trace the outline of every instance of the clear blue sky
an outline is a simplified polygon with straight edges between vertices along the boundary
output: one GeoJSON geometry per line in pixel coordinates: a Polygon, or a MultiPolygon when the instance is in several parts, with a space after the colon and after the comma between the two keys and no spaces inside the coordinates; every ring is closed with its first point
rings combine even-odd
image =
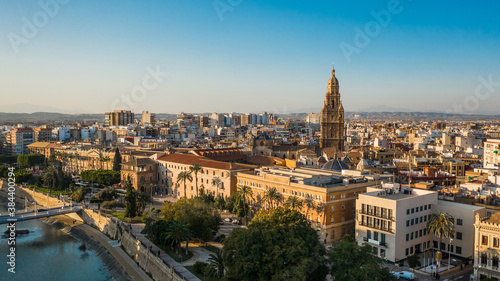
{"type": "Polygon", "coordinates": [[[312,110],[322,105],[331,68],[334,63],[346,112],[377,106],[409,108],[415,111],[453,110],[453,105],[470,102],[465,111],[498,111],[500,103],[500,85],[484,90],[476,106],[473,102],[475,89],[481,84],[478,77],[500,81],[500,2],[491,0],[479,1],[414,1],[402,0],[387,25],[373,32],[369,44],[355,45],[356,28],[362,30],[376,22],[372,13],[388,9],[389,1],[253,1],[249,0],[191,1],[69,1],[58,6],[58,10],[44,19],[44,10],[37,1],[4,1],[0,2],[0,86],[2,105],[26,103],[81,112],[105,112],[123,104],[118,102],[121,96],[132,97],[132,111],[148,110],[154,112],[235,112],[312,110]],[[170,74],[162,82],[135,99],[131,93],[134,87],[143,85],[143,80],[148,74],[147,67],[170,74]],[[358,47],[358,52],[347,58],[341,48],[342,44],[358,47]],[[26,24],[23,18],[40,27],[33,34],[24,32],[26,24]],[[219,14],[213,3],[229,5],[230,9],[219,14]]]}

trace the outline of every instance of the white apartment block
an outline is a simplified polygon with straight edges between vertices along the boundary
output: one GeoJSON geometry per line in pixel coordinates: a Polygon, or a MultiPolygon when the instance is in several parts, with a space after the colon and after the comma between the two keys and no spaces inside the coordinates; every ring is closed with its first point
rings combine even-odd
{"type": "Polygon", "coordinates": [[[487,169],[499,169],[500,167],[500,139],[487,139],[484,143],[483,167],[487,169]]]}
{"type": "MultiPolygon", "coordinates": [[[[359,195],[356,205],[357,210],[356,239],[360,245],[366,243],[374,247],[378,255],[394,263],[405,259],[411,255],[433,249],[439,249],[454,256],[465,258],[472,258],[474,254],[473,244],[474,232],[474,216],[485,217],[487,212],[484,207],[439,200],[437,192],[418,189],[412,189],[410,195],[393,188],[385,189],[369,188],[367,193],[359,195]],[[452,239],[444,238],[439,246],[439,239],[427,233],[427,223],[431,215],[439,211],[444,212],[453,216],[456,234],[452,239]]],[[[408,187],[404,186],[403,190],[408,187]]]]}
{"type": "Polygon", "coordinates": [[[426,229],[426,225],[429,217],[434,212],[433,207],[438,201],[437,192],[416,189],[412,189],[410,194],[405,194],[397,189],[379,189],[369,188],[367,193],[361,194],[356,202],[356,209],[358,210],[356,218],[356,239],[359,245],[367,243],[374,247],[377,255],[392,262],[397,262],[405,259],[409,256],[415,253],[423,252],[431,247],[431,238],[426,229]]]}

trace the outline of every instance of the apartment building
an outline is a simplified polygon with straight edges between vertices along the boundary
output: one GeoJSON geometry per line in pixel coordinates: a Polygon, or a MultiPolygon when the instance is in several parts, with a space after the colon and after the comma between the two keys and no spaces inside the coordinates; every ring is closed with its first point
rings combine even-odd
{"type": "Polygon", "coordinates": [[[405,259],[409,256],[426,250],[431,247],[431,238],[426,229],[427,221],[433,211],[433,207],[437,202],[437,193],[432,191],[412,189],[410,194],[406,191],[390,187],[386,189],[368,189],[367,193],[361,194],[356,202],[356,208],[358,211],[356,218],[356,239],[359,245],[366,243],[370,244],[374,249],[377,255],[392,262],[397,262],[405,259]]]}
{"type": "Polygon", "coordinates": [[[483,167],[487,169],[500,169],[500,155],[499,157],[500,149],[500,139],[487,139],[484,143],[483,163],[483,167]]]}
{"type": "Polygon", "coordinates": [[[378,175],[364,175],[360,174],[356,177],[341,176],[343,173],[309,168],[298,168],[290,169],[285,167],[273,166],[259,169],[252,172],[241,172],[237,174],[237,182],[239,186],[245,185],[251,188],[254,200],[250,203],[257,209],[271,207],[263,199],[268,190],[274,188],[282,195],[283,200],[282,205],[290,196],[296,196],[304,202],[308,200],[312,200],[313,206],[308,208],[306,204],[300,210],[307,218],[317,230],[321,240],[325,243],[330,243],[341,240],[345,234],[354,235],[355,209],[355,203],[358,195],[366,191],[367,187],[376,185],[378,181],[378,175]]]}
{"type": "Polygon", "coordinates": [[[360,195],[356,203],[357,210],[356,239],[360,245],[366,243],[374,247],[377,255],[392,262],[397,262],[405,259],[411,255],[434,249],[449,253],[453,256],[463,258],[470,258],[474,255],[473,244],[474,230],[472,226],[476,215],[484,218],[486,212],[484,207],[438,200],[438,192],[418,189],[411,189],[411,194],[408,194],[408,187],[396,188],[390,184],[381,189],[370,188],[367,193],[360,195]],[[427,232],[427,223],[431,215],[440,211],[452,215],[456,232],[453,239],[443,238],[441,245],[438,244],[439,239],[427,232]]]}
{"type": "Polygon", "coordinates": [[[105,121],[104,126],[124,126],[129,124],[134,123],[134,113],[128,110],[116,110],[113,112],[106,112],[105,115],[105,121]]]}
{"type": "Polygon", "coordinates": [[[16,128],[6,134],[6,152],[12,155],[17,155],[29,153],[28,145],[32,144],[34,141],[34,133],[33,129],[29,128],[16,128]]]}

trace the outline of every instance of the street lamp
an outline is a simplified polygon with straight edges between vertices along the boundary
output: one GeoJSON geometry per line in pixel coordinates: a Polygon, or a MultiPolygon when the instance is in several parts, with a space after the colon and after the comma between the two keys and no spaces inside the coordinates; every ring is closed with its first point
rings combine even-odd
{"type": "Polygon", "coordinates": [[[449,257],[448,266],[448,270],[450,270],[451,253],[451,245],[453,240],[454,239],[450,238],[450,243],[448,247],[448,253],[449,257]]]}

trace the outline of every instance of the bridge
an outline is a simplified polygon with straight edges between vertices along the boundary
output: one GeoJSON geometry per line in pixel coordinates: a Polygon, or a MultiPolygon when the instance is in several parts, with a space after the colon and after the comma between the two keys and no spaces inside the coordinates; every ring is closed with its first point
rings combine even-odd
{"type": "Polygon", "coordinates": [[[54,216],[77,212],[81,210],[82,206],[78,205],[70,206],[59,205],[61,206],[55,206],[44,208],[39,208],[35,210],[21,211],[16,211],[13,217],[8,214],[4,216],[4,214],[0,215],[0,225],[5,224],[11,222],[16,222],[35,219],[46,217],[54,216]]]}

